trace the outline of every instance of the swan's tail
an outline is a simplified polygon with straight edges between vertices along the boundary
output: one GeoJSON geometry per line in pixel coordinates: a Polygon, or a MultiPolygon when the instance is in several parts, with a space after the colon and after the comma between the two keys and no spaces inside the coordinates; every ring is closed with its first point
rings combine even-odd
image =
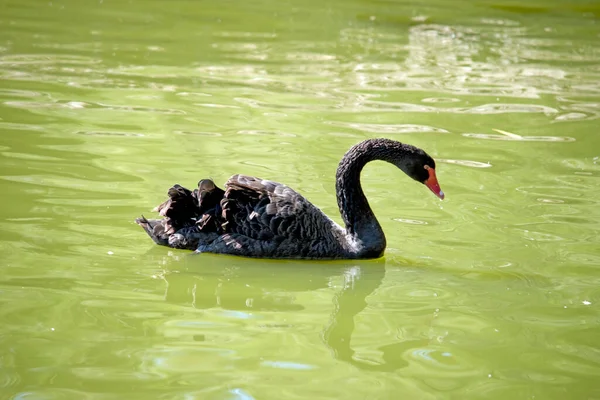
{"type": "Polygon", "coordinates": [[[168,199],[156,207],[153,211],[158,212],[164,219],[149,220],[142,216],[136,219],[136,223],[142,227],[155,243],[172,247],[180,247],[174,245],[178,233],[185,236],[200,233],[222,233],[221,208],[220,204],[225,192],[216,186],[212,180],[204,179],[198,183],[198,189],[191,191],[177,184],[168,190],[168,199]]]}
{"type": "Polygon", "coordinates": [[[176,184],[168,190],[169,199],[164,202],[155,208],[154,211],[157,211],[162,216],[169,220],[170,225],[176,230],[180,229],[186,226],[193,225],[200,214],[199,206],[197,196],[197,191],[193,192],[177,184],[176,184]]]}
{"type": "Polygon", "coordinates": [[[169,236],[173,233],[172,228],[166,226],[167,219],[155,220],[148,220],[142,215],[141,217],[136,219],[135,222],[142,227],[155,243],[162,245],[168,246],[168,242],[169,236]]]}

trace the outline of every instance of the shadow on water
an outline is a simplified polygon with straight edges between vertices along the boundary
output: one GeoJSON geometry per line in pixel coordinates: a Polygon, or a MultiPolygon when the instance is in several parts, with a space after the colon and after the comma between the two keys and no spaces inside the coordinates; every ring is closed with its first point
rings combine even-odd
{"type": "MultiPolygon", "coordinates": [[[[390,372],[408,366],[401,356],[416,345],[413,341],[384,345],[377,349],[381,354],[382,363],[367,362],[357,359],[351,341],[355,326],[355,319],[368,305],[367,298],[379,288],[385,275],[386,260],[314,262],[240,259],[233,257],[205,255],[188,255],[177,259],[178,271],[169,270],[170,262],[163,259],[162,263],[166,268],[163,278],[166,282],[165,300],[170,303],[191,305],[197,309],[220,308],[227,311],[240,313],[269,312],[299,312],[306,308],[296,300],[296,295],[303,292],[315,292],[334,287],[333,309],[330,319],[324,325],[322,340],[337,360],[343,361],[363,370],[390,372]]],[[[417,345],[423,345],[420,340],[417,345]]]]}

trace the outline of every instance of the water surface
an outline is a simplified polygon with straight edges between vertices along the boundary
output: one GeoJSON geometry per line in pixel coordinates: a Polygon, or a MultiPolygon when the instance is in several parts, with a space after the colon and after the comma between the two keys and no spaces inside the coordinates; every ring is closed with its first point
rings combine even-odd
{"type": "Polygon", "coordinates": [[[0,285],[0,398],[5,399],[300,399],[477,398],[554,399],[599,398],[600,233],[600,140],[598,134],[600,107],[600,7],[594,2],[430,1],[423,3],[397,1],[261,2],[158,1],[97,2],[6,0],[0,6],[0,248],[2,255],[0,285]],[[422,147],[438,161],[438,178],[447,196],[444,203],[389,165],[375,162],[363,171],[364,189],[387,235],[388,248],[384,259],[361,262],[310,262],[255,260],[188,253],[155,246],[132,221],[143,212],[148,217],[173,183],[191,186],[207,176],[219,183],[238,172],[291,185],[338,221],[333,180],[337,163],[349,146],[369,137],[388,137],[422,147]]]}

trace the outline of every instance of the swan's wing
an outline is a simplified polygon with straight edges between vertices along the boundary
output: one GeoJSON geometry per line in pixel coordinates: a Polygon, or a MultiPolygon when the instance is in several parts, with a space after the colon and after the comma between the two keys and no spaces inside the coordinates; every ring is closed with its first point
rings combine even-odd
{"type": "Polygon", "coordinates": [[[325,239],[332,235],[337,225],[332,221],[318,208],[312,204],[301,195],[287,186],[279,183],[243,175],[234,175],[227,182],[225,186],[225,196],[221,203],[225,232],[236,233],[259,240],[293,239],[302,241],[320,239],[325,239]]]}

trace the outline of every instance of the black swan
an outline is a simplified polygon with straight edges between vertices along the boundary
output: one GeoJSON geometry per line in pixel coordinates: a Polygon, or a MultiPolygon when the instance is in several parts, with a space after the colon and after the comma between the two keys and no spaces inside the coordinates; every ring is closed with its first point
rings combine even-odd
{"type": "Polygon", "coordinates": [[[424,184],[441,199],[445,197],[438,183],[435,172],[435,161],[424,151],[414,146],[387,139],[368,139],[352,147],[342,158],[336,173],[336,190],[338,206],[346,228],[338,225],[296,191],[280,183],[243,175],[234,175],[225,183],[225,190],[219,189],[210,179],[203,179],[198,184],[198,189],[191,191],[177,184],[168,190],[169,199],[154,209],[165,218],[157,220],[148,220],[143,216],[135,220],[156,243],[175,248],[195,250],[200,253],[204,252],[263,258],[328,259],[365,259],[382,257],[386,246],[386,239],[383,231],[371,209],[360,185],[360,174],[366,163],[375,160],[384,160],[396,166],[413,179],[424,184]]]}

